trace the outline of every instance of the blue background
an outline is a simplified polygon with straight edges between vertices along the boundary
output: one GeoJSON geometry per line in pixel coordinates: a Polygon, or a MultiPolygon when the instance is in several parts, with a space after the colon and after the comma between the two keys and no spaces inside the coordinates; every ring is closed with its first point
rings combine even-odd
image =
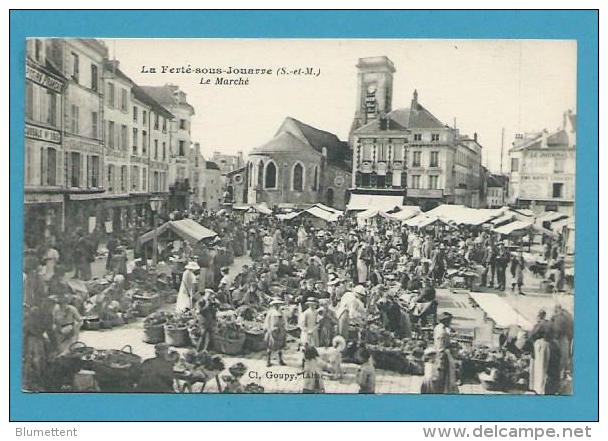
{"type": "Polygon", "coordinates": [[[10,420],[74,420],[394,420],[427,421],[594,420],[598,418],[598,23],[596,11],[231,11],[12,11],[10,19],[10,54],[11,58],[10,115],[10,227],[10,311],[11,351],[10,420]],[[575,354],[575,394],[569,397],[493,396],[437,396],[395,395],[373,396],[341,395],[306,396],[300,395],[191,395],[25,394],[21,392],[21,326],[23,215],[23,161],[25,38],[31,36],[80,37],[229,37],[252,38],[262,37],[317,38],[393,38],[574,39],[578,41],[578,101],[576,255],[575,354]]]}

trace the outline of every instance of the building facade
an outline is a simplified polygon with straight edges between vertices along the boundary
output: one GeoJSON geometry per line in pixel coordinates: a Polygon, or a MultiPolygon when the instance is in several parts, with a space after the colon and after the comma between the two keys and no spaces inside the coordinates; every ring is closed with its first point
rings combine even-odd
{"type": "Polygon", "coordinates": [[[193,175],[193,169],[196,158],[191,139],[191,122],[195,112],[193,107],[188,103],[186,93],[175,85],[167,84],[163,86],[142,86],[143,91],[169,111],[174,117],[174,123],[169,129],[171,133],[170,146],[171,158],[168,171],[169,205],[170,209],[185,209],[190,206],[193,189],[191,182],[193,175]]]}
{"type": "Polygon", "coordinates": [[[218,151],[214,151],[212,156],[210,160],[218,165],[223,175],[245,166],[245,162],[243,152],[239,151],[236,155],[223,154],[218,151]]]}
{"type": "Polygon", "coordinates": [[[100,41],[93,39],[54,39],[48,41],[47,57],[67,80],[67,87],[64,94],[63,119],[63,156],[62,167],[66,193],[65,206],[65,229],[91,231],[100,228],[104,220],[103,206],[97,202],[104,197],[104,148],[103,111],[104,111],[102,74],[104,61],[108,54],[106,46],[100,41]]]}
{"type": "Polygon", "coordinates": [[[67,81],[58,68],[47,58],[48,39],[29,39],[26,45],[26,91],[25,114],[25,178],[24,182],[25,194],[25,245],[35,246],[41,239],[56,235],[63,230],[64,216],[64,190],[66,185],[63,167],[64,156],[63,141],[63,120],[64,92],[67,81]]]}
{"type": "Polygon", "coordinates": [[[348,187],[351,179],[348,146],[334,134],[314,128],[288,116],[271,140],[259,147],[253,149],[248,157],[247,172],[248,181],[247,203],[254,204],[264,202],[271,206],[290,206],[305,207],[319,202],[338,208],[344,208],[347,202],[349,193],[348,187]]]}
{"type": "Polygon", "coordinates": [[[509,204],[521,208],[528,208],[538,213],[546,211],[558,211],[573,215],[574,211],[576,159],[576,114],[569,110],[564,113],[561,127],[553,132],[546,131],[516,135],[513,146],[509,151],[510,169],[509,204]]]}
{"type": "Polygon", "coordinates": [[[418,94],[415,90],[409,108],[392,110],[392,75],[395,71],[393,64],[387,57],[372,57],[358,60],[358,100],[350,138],[353,158],[352,193],[383,196],[403,196],[403,203],[419,205],[427,209],[442,203],[456,203],[478,208],[480,203],[479,192],[481,184],[480,172],[482,147],[477,140],[477,134],[472,138],[461,135],[458,130],[441,122],[418,101],[418,94]]]}
{"type": "Polygon", "coordinates": [[[247,166],[243,166],[243,167],[233,170],[222,175],[225,193],[226,192],[229,201],[236,205],[248,204],[247,194],[248,192],[248,185],[247,166]]]}
{"type": "Polygon", "coordinates": [[[508,191],[508,187],[509,183],[508,176],[493,174],[489,174],[486,176],[485,195],[485,207],[490,208],[499,208],[507,205],[508,191]]]}

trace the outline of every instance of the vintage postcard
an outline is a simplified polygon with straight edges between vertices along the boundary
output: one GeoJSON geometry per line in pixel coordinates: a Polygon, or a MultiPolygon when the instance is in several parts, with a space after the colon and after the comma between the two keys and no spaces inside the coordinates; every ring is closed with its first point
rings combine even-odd
{"type": "Polygon", "coordinates": [[[23,324],[22,391],[31,392],[370,394],[481,394],[572,395],[578,366],[573,363],[576,150],[577,128],[577,42],[573,40],[259,39],[162,39],[40,38],[30,37],[20,62],[25,65],[24,127],[23,324]]]}

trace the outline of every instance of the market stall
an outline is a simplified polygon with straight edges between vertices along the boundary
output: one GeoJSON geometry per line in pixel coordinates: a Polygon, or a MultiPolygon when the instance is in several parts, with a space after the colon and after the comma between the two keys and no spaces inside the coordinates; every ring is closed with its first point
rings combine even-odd
{"type": "Polygon", "coordinates": [[[139,237],[138,242],[141,245],[153,240],[156,236],[157,240],[161,238],[164,240],[178,237],[192,244],[197,243],[205,239],[209,239],[215,237],[216,233],[201,225],[191,219],[181,219],[183,220],[169,221],[155,229],[146,233],[139,237]]]}

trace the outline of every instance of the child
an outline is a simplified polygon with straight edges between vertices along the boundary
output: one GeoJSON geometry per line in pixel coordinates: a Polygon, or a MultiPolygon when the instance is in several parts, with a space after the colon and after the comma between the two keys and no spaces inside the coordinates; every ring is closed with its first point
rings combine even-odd
{"type": "Polygon", "coordinates": [[[343,337],[338,335],[333,338],[332,343],[332,347],[328,350],[327,357],[333,378],[338,379],[343,379],[343,373],[341,365],[342,357],[342,353],[346,346],[346,342],[343,337]]]}
{"type": "Polygon", "coordinates": [[[329,367],[320,358],[318,352],[314,346],[308,345],[304,351],[303,374],[303,388],[302,393],[324,393],[325,391],[322,375],[324,367],[329,367]]]}
{"type": "Polygon", "coordinates": [[[375,390],[376,378],[375,369],[371,355],[367,349],[362,349],[360,353],[360,357],[363,363],[359,368],[357,375],[357,382],[359,386],[359,394],[374,394],[375,390]]]}

